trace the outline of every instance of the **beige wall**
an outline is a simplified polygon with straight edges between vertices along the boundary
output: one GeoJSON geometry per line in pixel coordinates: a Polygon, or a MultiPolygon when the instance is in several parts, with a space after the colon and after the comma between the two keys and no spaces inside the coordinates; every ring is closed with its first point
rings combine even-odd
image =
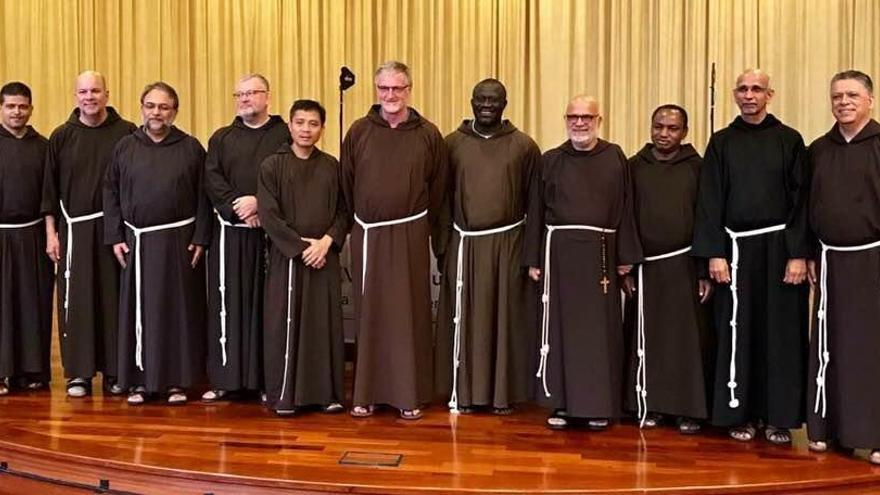
{"type": "Polygon", "coordinates": [[[112,103],[126,118],[139,121],[137,99],[144,84],[160,78],[174,85],[182,96],[178,125],[206,142],[212,130],[229,122],[233,115],[232,93],[237,76],[252,71],[264,73],[272,83],[273,109],[283,115],[295,97],[318,98],[328,107],[329,121],[323,148],[337,153],[338,68],[347,63],[359,77],[359,84],[346,94],[346,126],[372,103],[371,73],[379,61],[395,58],[409,63],[414,73],[413,105],[447,133],[470,114],[468,101],[472,85],[484,77],[497,76],[509,86],[508,117],[546,149],[564,140],[562,114],[569,95],[589,92],[604,102],[604,135],[632,154],[648,139],[649,112],[658,104],[675,101],[691,111],[691,138],[701,151],[708,137],[708,70],[712,60],[718,64],[716,128],[722,127],[736,115],[730,92],[736,74],[746,67],[761,67],[770,73],[777,91],[771,111],[803,133],[808,143],[831,126],[826,83],[835,71],[855,67],[880,79],[880,2],[869,0],[516,0],[0,0],[0,80],[22,80],[34,88],[36,109],[33,124],[46,135],[67,117],[73,105],[72,78],[83,69],[96,69],[108,76],[112,103]]]}

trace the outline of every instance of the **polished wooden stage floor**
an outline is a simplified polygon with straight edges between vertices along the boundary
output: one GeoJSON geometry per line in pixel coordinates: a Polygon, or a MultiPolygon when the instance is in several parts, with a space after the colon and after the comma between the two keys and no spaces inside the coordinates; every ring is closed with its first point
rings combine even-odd
{"type": "Polygon", "coordinates": [[[189,404],[178,408],[155,403],[133,408],[118,398],[68,399],[57,379],[51,391],[17,394],[0,399],[0,463],[0,493],[92,493],[101,478],[109,481],[109,489],[137,493],[261,493],[334,491],[364,493],[443,492],[466,491],[601,493],[880,493],[880,469],[841,453],[813,454],[807,451],[802,432],[797,433],[794,447],[776,447],[760,440],[746,445],[729,440],[720,431],[686,437],[669,428],[640,432],[633,424],[616,425],[606,432],[550,431],[543,426],[544,412],[530,407],[506,418],[487,415],[452,416],[439,406],[428,409],[425,419],[408,423],[389,410],[359,421],[344,415],[309,413],[290,419],[279,419],[254,403],[189,404]]]}

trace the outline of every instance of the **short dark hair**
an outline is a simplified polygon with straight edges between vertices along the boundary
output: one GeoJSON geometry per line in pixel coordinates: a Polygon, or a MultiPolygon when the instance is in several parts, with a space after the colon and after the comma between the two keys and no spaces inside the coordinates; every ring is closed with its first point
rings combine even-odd
{"type": "Polygon", "coordinates": [[[179,106],[179,99],[176,90],[168,84],[162,81],[156,81],[145,86],[140,97],[140,103],[143,105],[146,95],[154,90],[159,90],[164,92],[169,95],[173,102],[172,107],[176,110],[179,106]]]}
{"type": "Polygon", "coordinates": [[[679,112],[682,116],[684,128],[687,129],[689,120],[687,111],[682,107],[678,105],[672,104],[665,104],[656,108],[652,114],[651,119],[652,124],[653,122],[659,112],[666,110],[679,112]]]}
{"type": "Polygon", "coordinates": [[[480,88],[486,86],[494,86],[500,88],[503,98],[506,102],[507,97],[507,93],[506,88],[503,83],[499,80],[494,78],[486,78],[481,81],[474,86],[472,93],[472,98],[476,91],[480,88]]]}
{"type": "Polygon", "coordinates": [[[326,110],[318,101],[307,99],[299,99],[294,102],[290,109],[289,118],[292,119],[296,111],[313,111],[318,113],[320,118],[321,124],[324,125],[326,120],[326,110]]]}
{"type": "Polygon", "coordinates": [[[14,81],[6,84],[0,88],[0,104],[4,103],[5,96],[23,96],[27,98],[30,105],[32,102],[32,94],[30,88],[22,82],[14,81]]]}
{"type": "Polygon", "coordinates": [[[856,70],[850,69],[835,74],[831,80],[831,85],[840,80],[846,80],[851,79],[859,81],[867,90],[869,94],[873,95],[873,83],[871,77],[866,73],[856,70]]]}

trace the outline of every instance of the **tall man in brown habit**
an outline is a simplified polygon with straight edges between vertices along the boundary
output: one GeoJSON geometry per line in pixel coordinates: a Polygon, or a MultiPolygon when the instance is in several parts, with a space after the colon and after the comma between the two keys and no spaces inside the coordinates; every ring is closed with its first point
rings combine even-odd
{"type": "Polygon", "coordinates": [[[42,211],[45,216],[48,255],[57,264],[58,324],[64,376],[68,379],[67,390],[71,397],[82,397],[91,393],[91,378],[98,372],[103,373],[104,389],[116,395],[124,391],[116,384],[117,370],[116,351],[117,343],[119,270],[110,248],[103,245],[104,223],[102,201],[103,179],[115,146],[120,139],[134,132],[136,126],[120,117],[114,108],[107,105],[110,93],[104,77],[95,71],[86,71],[77,76],[75,94],[77,105],[66,123],[57,128],[50,137],[44,180],[42,211]]]}
{"type": "MultiPolygon", "coordinates": [[[[880,301],[877,291],[880,286],[880,124],[870,117],[874,102],[874,87],[870,76],[859,71],[847,70],[832,77],[830,90],[831,108],[836,122],[829,132],[812,143],[808,155],[812,172],[809,213],[810,224],[820,243],[817,312],[810,354],[808,434],[812,451],[825,451],[831,442],[850,449],[870,449],[869,462],[880,465],[880,397],[876,392],[876,380],[880,372],[880,334],[876,325],[880,318],[880,301]]],[[[816,265],[814,260],[810,264],[810,276],[816,284],[816,265]]]]}
{"type": "Polygon", "coordinates": [[[167,393],[168,404],[182,404],[187,401],[186,388],[201,382],[204,375],[205,315],[205,278],[201,259],[211,235],[211,207],[202,187],[205,152],[199,141],[172,125],[177,114],[179,101],[176,91],[163,81],[148,84],[141,96],[141,109],[144,125],[133,134],[120,140],[107,173],[104,195],[106,244],[113,246],[114,255],[122,267],[119,320],[119,384],[129,388],[128,404],[140,405],[153,393],[167,393]]]}
{"type": "Polygon", "coordinates": [[[638,413],[641,427],[649,428],[657,425],[663,415],[673,416],[681,433],[694,433],[701,428],[700,422],[708,417],[707,382],[711,375],[707,373],[711,359],[711,336],[706,313],[701,306],[709,300],[712,287],[708,277],[706,260],[690,257],[700,169],[703,160],[691,144],[682,144],[688,133],[688,115],[684,108],[674,105],[662,105],[654,111],[651,121],[651,142],[629,160],[633,183],[634,213],[645,259],[634,271],[635,276],[627,275],[625,287],[629,304],[625,328],[632,333],[625,399],[627,409],[638,413]]]}
{"type": "Polygon", "coordinates": [[[0,396],[8,395],[12,386],[20,386],[27,390],[37,390],[48,384],[51,374],[50,348],[52,323],[52,266],[45,254],[46,240],[40,208],[47,140],[28,125],[33,110],[31,90],[22,82],[11,82],[0,88],[0,316],[0,396]]]}
{"type": "Polygon", "coordinates": [[[806,198],[807,186],[805,148],[800,134],[769,113],[767,107],[773,96],[769,75],[759,70],[747,70],[738,77],[732,93],[741,113],[728,127],[715,133],[708,143],[701,173],[692,255],[709,259],[709,275],[718,285],[713,302],[716,333],[718,341],[712,416],[713,424],[728,427],[732,439],[749,442],[756,436],[758,424],[765,424],[764,438],[775,444],[791,443],[790,428],[800,427],[804,419],[807,331],[807,310],[806,259],[809,249],[806,220],[806,198]]]}
{"type": "Polygon", "coordinates": [[[237,108],[237,115],[231,124],[216,131],[210,139],[205,167],[205,189],[214,206],[216,219],[208,259],[208,314],[207,369],[211,387],[201,398],[208,402],[224,398],[228,392],[259,391],[263,389],[262,348],[262,318],[264,255],[265,243],[256,197],[257,179],[261,162],[290,140],[290,136],[284,121],[279,115],[269,115],[270,94],[268,81],[261,74],[247,74],[239,80],[233,95],[237,108]]]}
{"type": "Polygon", "coordinates": [[[630,173],[626,158],[619,147],[597,137],[602,120],[599,103],[593,97],[577,96],[569,102],[564,116],[569,140],[544,154],[541,173],[531,186],[522,263],[529,267],[529,277],[543,285],[540,360],[538,376],[541,381],[539,399],[555,410],[546,422],[549,428],[564,428],[583,421],[592,429],[605,429],[612,418],[620,417],[624,356],[620,289],[617,276],[627,274],[634,264],[642,261],[642,252],[634,220],[630,173]]]}
{"type": "Polygon", "coordinates": [[[534,372],[529,366],[534,341],[526,310],[529,291],[525,269],[521,265],[521,251],[529,187],[532,175],[540,172],[540,150],[532,139],[502,118],[506,103],[506,89],[497,79],[485,79],[473,88],[471,104],[474,116],[446,138],[450,159],[449,186],[442,216],[443,234],[448,238],[443,265],[443,287],[440,298],[435,345],[435,379],[439,392],[452,393],[448,404],[453,412],[470,412],[476,407],[488,407],[496,414],[509,414],[514,404],[526,400],[532,387],[534,372]]]}
{"type": "MultiPolygon", "coordinates": [[[[351,238],[356,316],[357,354],[352,413],[355,417],[371,416],[377,404],[387,404],[398,409],[403,419],[419,419],[422,413],[419,407],[432,399],[432,391],[429,234],[437,229],[439,212],[444,194],[446,175],[446,147],[437,128],[408,105],[412,84],[408,67],[400,62],[389,62],[379,66],[374,78],[379,103],[372,106],[367,115],[353,123],[345,138],[341,152],[341,185],[348,210],[353,214],[355,223],[351,238]]],[[[442,253],[438,235],[432,235],[435,253],[442,253]]]]}

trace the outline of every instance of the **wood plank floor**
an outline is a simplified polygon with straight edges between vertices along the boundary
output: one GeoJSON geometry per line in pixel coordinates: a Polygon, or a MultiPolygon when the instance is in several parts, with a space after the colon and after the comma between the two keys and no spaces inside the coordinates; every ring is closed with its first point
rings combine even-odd
{"type": "MultiPolygon", "coordinates": [[[[424,420],[408,423],[389,410],[359,421],[344,415],[306,413],[291,419],[277,418],[255,403],[225,403],[209,405],[194,402],[180,408],[154,404],[131,408],[120,399],[97,396],[79,400],[67,398],[58,383],[51,392],[21,393],[0,399],[0,461],[9,462],[9,469],[57,476],[63,479],[96,484],[98,478],[110,479],[112,487],[142,493],[204,493],[240,493],[241,487],[250,486],[250,491],[290,489],[367,492],[455,491],[639,493],[799,491],[821,493],[869,493],[873,484],[880,487],[880,469],[841,453],[813,454],[807,451],[802,432],[798,432],[794,447],[774,447],[763,441],[744,444],[730,441],[719,430],[696,436],[682,436],[669,427],[643,432],[631,424],[616,425],[606,432],[571,431],[557,432],[543,428],[543,411],[529,407],[507,418],[487,415],[452,416],[439,406],[429,409],[424,420]],[[392,467],[339,463],[346,454],[355,461],[399,461],[392,467]]],[[[0,487],[12,476],[0,474],[0,487]]]]}
{"type": "Polygon", "coordinates": [[[122,398],[103,397],[96,379],[94,397],[69,399],[64,392],[57,342],[53,351],[53,389],[0,397],[0,463],[7,463],[7,471],[0,465],[0,494],[94,493],[100,479],[108,480],[113,491],[150,494],[205,493],[247,493],[251,494],[339,492],[356,493],[438,493],[492,491],[498,493],[769,493],[880,494],[880,468],[866,463],[864,451],[855,458],[843,453],[810,454],[803,431],[796,431],[793,447],[775,447],[763,440],[744,444],[730,440],[720,429],[693,436],[683,436],[668,427],[641,432],[633,423],[623,423],[599,433],[580,430],[552,431],[543,427],[545,411],[528,406],[507,417],[477,414],[464,416],[450,415],[440,404],[427,409],[425,418],[415,423],[399,419],[395,411],[381,410],[372,418],[356,420],[345,414],[305,413],[289,419],[278,418],[254,402],[228,402],[210,405],[194,401],[180,408],[153,403],[138,407],[128,406],[122,398]],[[67,482],[67,486],[49,483],[41,477],[67,482]],[[37,479],[21,477],[22,473],[37,475],[37,479]]]}

